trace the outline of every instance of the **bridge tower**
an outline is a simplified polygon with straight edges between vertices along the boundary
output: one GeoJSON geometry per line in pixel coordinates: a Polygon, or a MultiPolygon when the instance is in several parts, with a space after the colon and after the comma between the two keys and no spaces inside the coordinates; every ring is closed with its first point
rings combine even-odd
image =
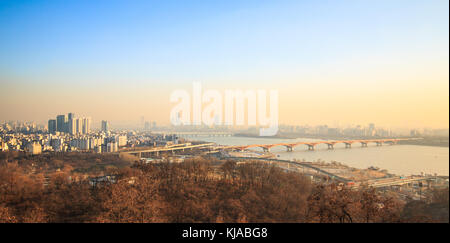
{"type": "Polygon", "coordinates": [[[334,144],[336,143],[326,143],[328,147],[328,149],[334,149],[334,144]]]}

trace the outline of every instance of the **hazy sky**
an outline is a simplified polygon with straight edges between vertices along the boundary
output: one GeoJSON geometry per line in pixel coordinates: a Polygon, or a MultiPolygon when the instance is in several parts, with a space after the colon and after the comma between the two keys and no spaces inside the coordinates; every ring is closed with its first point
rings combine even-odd
{"type": "Polygon", "coordinates": [[[169,110],[175,105],[168,101],[171,91],[182,88],[191,91],[193,82],[200,81],[205,89],[278,89],[280,96],[280,123],[317,125],[322,124],[337,125],[374,123],[381,126],[394,127],[420,127],[449,128],[449,0],[385,0],[299,1],[228,0],[202,1],[183,0],[139,1],[39,1],[1,0],[0,5],[0,120],[33,120],[42,122],[61,113],[74,112],[80,115],[91,116],[95,122],[104,119],[112,121],[139,121],[141,116],[159,123],[169,123],[169,110]]]}

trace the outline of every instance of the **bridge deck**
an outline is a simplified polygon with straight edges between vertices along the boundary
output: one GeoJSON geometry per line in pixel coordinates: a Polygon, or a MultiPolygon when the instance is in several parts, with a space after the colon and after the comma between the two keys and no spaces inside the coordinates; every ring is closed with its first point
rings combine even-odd
{"type": "Polygon", "coordinates": [[[149,149],[144,150],[124,151],[120,153],[123,153],[132,154],[147,153],[158,152],[171,151],[188,149],[199,148],[210,147],[215,146],[215,143],[206,143],[202,144],[192,145],[184,146],[180,146],[164,147],[160,147],[149,149]]]}
{"type": "Polygon", "coordinates": [[[317,145],[322,144],[326,144],[330,147],[332,147],[336,144],[342,143],[346,145],[347,147],[351,147],[351,144],[356,143],[360,143],[364,146],[367,146],[368,143],[375,143],[378,145],[385,143],[395,144],[399,141],[408,140],[415,140],[412,138],[393,138],[391,139],[374,139],[366,140],[362,139],[352,140],[327,140],[323,141],[305,142],[278,143],[276,144],[253,144],[247,145],[227,146],[223,148],[228,149],[232,149],[243,150],[251,148],[255,148],[257,147],[262,148],[265,150],[278,146],[283,146],[287,148],[292,152],[292,148],[301,145],[307,145],[311,150],[317,145]]]}

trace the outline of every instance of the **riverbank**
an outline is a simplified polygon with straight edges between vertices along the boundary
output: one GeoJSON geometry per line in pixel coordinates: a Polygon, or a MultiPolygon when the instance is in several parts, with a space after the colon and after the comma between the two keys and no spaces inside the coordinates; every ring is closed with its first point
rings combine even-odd
{"type": "Polygon", "coordinates": [[[399,144],[410,145],[428,146],[443,147],[449,147],[449,137],[425,137],[425,138],[418,140],[409,140],[399,141],[399,144]]]}

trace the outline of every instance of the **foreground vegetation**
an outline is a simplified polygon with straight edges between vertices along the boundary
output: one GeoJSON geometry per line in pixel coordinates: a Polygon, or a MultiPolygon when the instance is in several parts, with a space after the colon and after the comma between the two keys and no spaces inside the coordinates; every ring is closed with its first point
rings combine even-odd
{"type": "Polygon", "coordinates": [[[389,195],[370,189],[354,191],[334,185],[311,184],[310,179],[298,173],[286,172],[277,167],[256,163],[237,164],[231,161],[219,161],[212,159],[197,158],[178,164],[135,164],[131,167],[113,168],[108,171],[115,179],[111,181],[92,185],[87,178],[77,177],[77,169],[71,166],[47,175],[30,171],[29,167],[16,161],[2,160],[0,167],[0,222],[334,222],[437,222],[448,221],[448,189],[435,192],[431,203],[419,202],[404,203],[389,195]]]}

